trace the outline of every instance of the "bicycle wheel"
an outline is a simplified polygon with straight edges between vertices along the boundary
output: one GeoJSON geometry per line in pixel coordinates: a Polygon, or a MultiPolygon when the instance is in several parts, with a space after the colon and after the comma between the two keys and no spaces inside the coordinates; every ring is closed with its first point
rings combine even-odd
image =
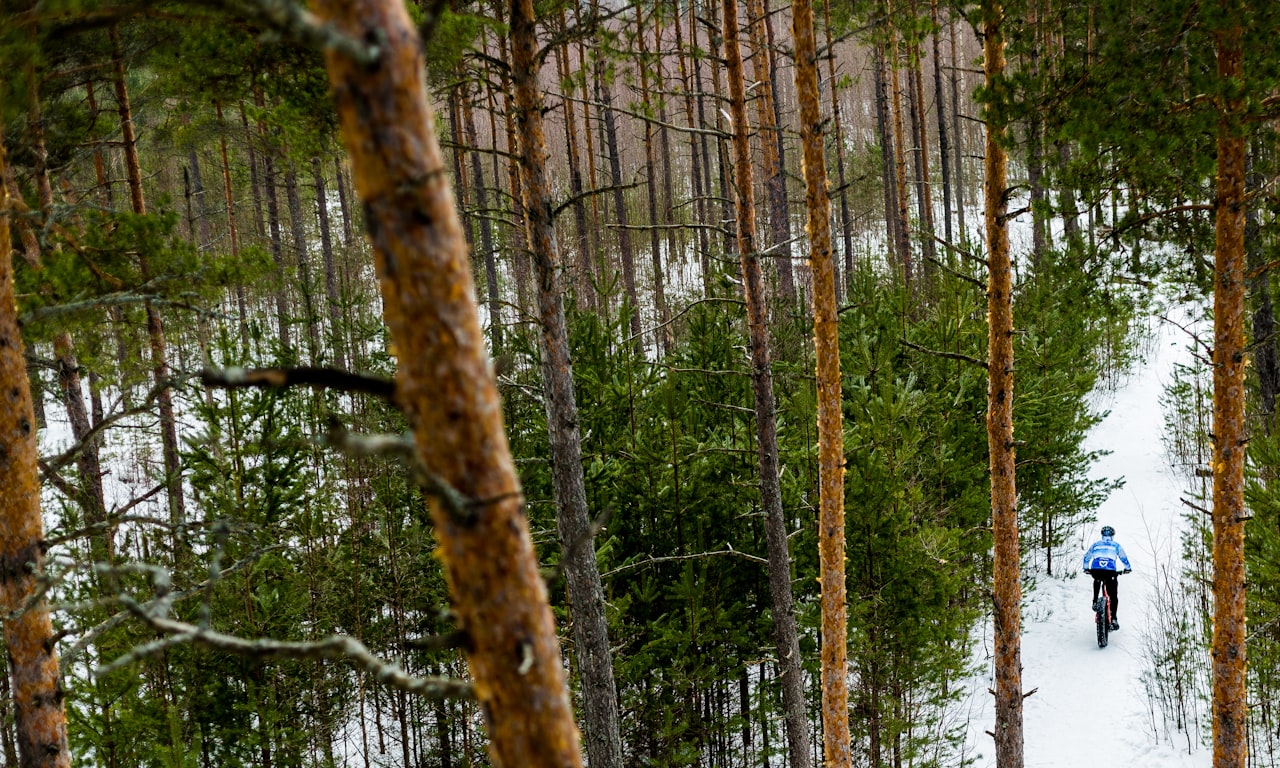
{"type": "Polygon", "coordinates": [[[1105,648],[1108,644],[1110,627],[1109,606],[1109,600],[1105,594],[1099,597],[1095,613],[1095,617],[1098,647],[1105,648]]]}

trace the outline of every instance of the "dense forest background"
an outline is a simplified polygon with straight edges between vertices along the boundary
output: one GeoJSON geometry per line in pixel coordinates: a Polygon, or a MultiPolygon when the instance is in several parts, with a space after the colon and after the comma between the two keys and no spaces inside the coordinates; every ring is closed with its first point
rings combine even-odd
{"type": "MultiPolygon", "coordinates": [[[[321,50],[354,46],[285,1],[102,3],[4,2],[0,103],[17,309],[41,441],[43,594],[52,604],[73,761],[104,766],[446,766],[487,764],[485,716],[467,688],[466,634],[457,630],[419,467],[403,459],[407,421],[389,392],[396,365],[361,207],[342,145],[321,50]],[[352,637],[373,656],[353,665],[282,647],[352,637]],[[210,630],[201,642],[165,628],[162,619],[210,630]]],[[[464,229],[509,440],[574,692],[594,765],[805,766],[821,760],[818,382],[791,8],[772,2],[537,3],[532,70],[506,7],[456,1],[409,4],[422,34],[436,125],[464,229]],[[756,349],[744,279],[724,8],[738,12],[751,156],[776,435],[776,498],[799,653],[801,711],[788,698],[769,563],[770,483],[763,483],[756,349]],[[559,261],[545,270],[523,175],[520,84],[532,81],[543,99],[549,220],[559,261]],[[597,583],[610,703],[575,591],[597,583]],[[571,360],[575,436],[551,407],[552,353],[571,360]],[[582,518],[567,515],[565,436],[577,442],[582,518]],[[566,348],[548,347],[549,284],[564,307],[566,348]],[[617,754],[599,740],[612,717],[617,754]],[[594,578],[574,563],[594,549],[594,578]]],[[[992,513],[987,436],[987,241],[983,226],[985,127],[1005,124],[1014,262],[1014,407],[1022,584],[1076,570],[1073,534],[1113,486],[1088,478],[1089,393],[1125,372],[1139,349],[1138,320],[1170,300],[1213,292],[1215,139],[1222,103],[1239,98],[1247,147],[1249,529],[1249,753],[1256,766],[1275,762],[1280,672],[1280,445],[1272,431],[1279,380],[1272,303],[1277,174],[1275,10],[1243,6],[1243,78],[1216,78],[1217,7],[1188,2],[1011,2],[1003,8],[1009,76],[987,82],[975,9],[946,2],[831,0],[817,7],[818,67],[833,238],[843,429],[850,740],[856,765],[956,766],[964,729],[948,714],[970,669],[972,629],[992,612],[992,513]]],[[[1185,621],[1170,630],[1162,690],[1205,690],[1213,597],[1204,573],[1211,546],[1209,487],[1189,503],[1185,621]]],[[[1207,365],[1178,381],[1180,453],[1193,477],[1211,465],[1207,365]]],[[[19,764],[14,709],[1,690],[0,745],[7,765],[19,764]]]]}

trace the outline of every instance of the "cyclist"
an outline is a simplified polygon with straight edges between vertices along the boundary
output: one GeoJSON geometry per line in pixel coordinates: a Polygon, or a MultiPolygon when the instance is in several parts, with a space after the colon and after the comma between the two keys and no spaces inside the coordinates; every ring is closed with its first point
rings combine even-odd
{"type": "Polygon", "coordinates": [[[1093,597],[1091,608],[1096,606],[1100,585],[1105,587],[1110,598],[1112,622],[1109,631],[1115,631],[1120,628],[1116,618],[1118,607],[1118,574],[1131,572],[1131,566],[1123,547],[1114,541],[1115,529],[1108,524],[1101,529],[1102,538],[1091,546],[1084,556],[1083,561],[1084,570],[1093,577],[1093,597]]]}

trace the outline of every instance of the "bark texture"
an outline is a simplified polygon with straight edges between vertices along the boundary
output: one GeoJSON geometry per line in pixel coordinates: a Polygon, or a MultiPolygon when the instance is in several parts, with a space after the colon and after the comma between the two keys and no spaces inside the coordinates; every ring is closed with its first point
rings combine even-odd
{"type": "MultiPolygon", "coordinates": [[[[44,537],[41,514],[35,418],[24,351],[17,320],[13,278],[8,184],[0,184],[0,490],[0,609],[6,614],[3,631],[9,662],[10,684],[14,705],[19,765],[23,768],[64,768],[70,765],[63,691],[50,616],[44,599],[26,604],[36,593],[44,559],[41,543],[44,537]]],[[[5,177],[6,156],[0,136],[0,179],[5,177]]]]}
{"type": "Polygon", "coordinates": [[[821,668],[824,765],[828,768],[846,768],[852,764],[849,721],[847,666],[847,591],[845,569],[844,454],[836,286],[820,103],[814,16],[811,0],[792,0],[795,79],[800,111],[800,128],[806,188],[807,230],[813,289],[814,344],[816,361],[819,494],[819,541],[821,600],[821,668]]]}
{"type": "Polygon", "coordinates": [[[504,430],[498,393],[482,335],[462,228],[454,203],[423,82],[425,68],[418,34],[402,3],[392,0],[325,0],[316,4],[317,13],[352,39],[378,41],[376,62],[362,63],[330,49],[326,62],[357,191],[363,204],[392,341],[398,358],[397,397],[413,428],[419,455],[426,467],[467,501],[457,506],[435,496],[429,503],[459,625],[469,638],[466,654],[490,737],[490,753],[495,766],[580,767],[579,744],[551,611],[532,545],[518,481],[504,430]]]}
{"type": "MultiPolygon", "coordinates": [[[[1213,381],[1213,509],[1214,615],[1212,645],[1213,690],[1212,709],[1215,768],[1244,768],[1247,763],[1246,617],[1246,581],[1244,547],[1244,471],[1246,455],[1245,392],[1246,362],[1245,333],[1245,220],[1246,142],[1240,117],[1244,110],[1244,99],[1235,94],[1222,102],[1217,144],[1213,381]]],[[[1223,0],[1216,5],[1225,25],[1215,33],[1219,79],[1239,82],[1243,75],[1241,11],[1238,0],[1223,0]]]]}
{"type": "Polygon", "coordinates": [[[984,69],[987,85],[996,101],[987,105],[984,188],[986,233],[988,245],[989,394],[987,420],[991,483],[992,521],[994,547],[993,574],[995,673],[995,735],[996,761],[999,768],[1022,768],[1024,758],[1023,711],[1020,650],[1020,557],[1013,432],[1013,351],[1012,268],[1006,218],[1007,168],[1004,141],[1006,131],[1003,107],[998,100],[1005,87],[1005,61],[1002,29],[1003,9],[998,0],[984,0],[981,7],[984,35],[984,69]]]}
{"type": "Polygon", "coordinates": [[[536,273],[542,364],[558,528],[571,611],[575,656],[580,671],[588,763],[594,768],[622,768],[622,750],[617,695],[610,651],[603,591],[597,563],[582,467],[581,438],[566,320],[559,281],[560,265],[554,242],[555,229],[550,189],[546,171],[546,147],[542,116],[543,98],[538,86],[537,45],[533,0],[512,0],[510,28],[517,126],[520,139],[520,160],[528,236],[536,273]]]}

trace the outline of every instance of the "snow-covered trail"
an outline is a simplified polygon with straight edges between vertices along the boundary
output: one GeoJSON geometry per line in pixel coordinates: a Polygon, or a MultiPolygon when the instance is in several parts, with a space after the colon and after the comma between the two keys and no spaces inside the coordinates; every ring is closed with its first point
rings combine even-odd
{"type": "MultiPolygon", "coordinates": [[[[1151,622],[1158,567],[1171,566],[1176,574],[1182,513],[1182,482],[1168,467],[1162,441],[1164,426],[1161,396],[1172,375],[1174,362],[1188,362],[1187,337],[1178,329],[1161,322],[1146,358],[1111,396],[1098,397],[1094,407],[1111,413],[1091,432],[1087,447],[1112,451],[1095,464],[1093,477],[1123,478],[1126,482],[1099,508],[1097,522],[1083,527],[1076,535],[1064,577],[1036,576],[1036,588],[1024,597],[1022,651],[1024,691],[1033,691],[1024,704],[1025,763],[1028,768],[1078,768],[1089,765],[1157,765],[1163,768],[1205,768],[1211,764],[1211,752],[1201,747],[1188,754],[1185,738],[1180,745],[1157,741],[1150,706],[1141,678],[1148,664],[1143,653],[1143,635],[1151,622]],[[1092,582],[1080,570],[1079,560],[1104,524],[1112,525],[1133,566],[1133,574],[1120,577],[1118,619],[1121,627],[1105,650],[1097,647],[1090,603],[1092,582]]],[[[995,766],[994,742],[986,732],[994,729],[993,697],[986,690],[993,685],[989,668],[971,682],[968,750],[976,766],[995,766]]]]}

